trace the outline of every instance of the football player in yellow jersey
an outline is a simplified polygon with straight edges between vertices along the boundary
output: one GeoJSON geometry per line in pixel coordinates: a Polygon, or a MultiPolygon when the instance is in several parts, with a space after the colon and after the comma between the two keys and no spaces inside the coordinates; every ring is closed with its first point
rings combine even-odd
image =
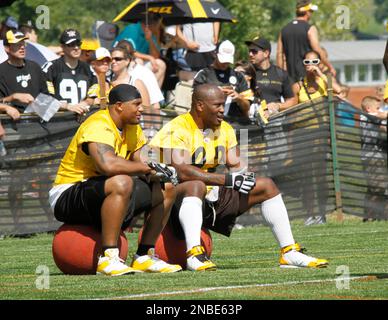
{"type": "Polygon", "coordinates": [[[223,120],[225,96],[218,86],[206,84],[194,87],[191,111],[174,119],[164,126],[155,136],[149,144],[163,156],[163,162],[170,164],[176,168],[181,183],[175,188],[166,186],[167,194],[166,210],[172,207],[170,222],[177,235],[185,239],[187,248],[187,269],[195,271],[214,270],[217,266],[210,261],[201,245],[200,235],[201,227],[205,227],[224,235],[229,236],[235,223],[236,218],[256,204],[261,204],[262,213],[264,218],[270,227],[281,249],[280,262],[280,267],[325,267],[329,263],[325,260],[313,258],[302,253],[300,245],[295,243],[289,221],[287,210],[283,202],[282,197],[275,183],[270,178],[256,177],[254,173],[246,171],[246,165],[240,157],[236,137],[232,127],[223,120]],[[223,163],[229,170],[227,174],[214,172],[215,168],[223,163]]]}
{"type": "MultiPolygon", "coordinates": [[[[101,229],[102,241],[102,252],[98,260],[97,273],[113,276],[136,272],[174,272],[182,270],[180,266],[168,264],[154,256],[154,245],[162,229],[162,222],[164,210],[164,200],[159,179],[158,164],[153,164],[153,168],[141,161],[140,154],[142,147],[147,143],[139,123],[143,109],[140,94],[136,88],[125,83],[112,89],[109,94],[110,105],[107,109],[98,111],[82,123],[71,142],[60,164],[54,184],[49,194],[49,201],[57,220],[70,224],[80,224],[91,225],[101,229]],[[119,258],[118,239],[121,229],[129,225],[132,218],[143,211],[149,212],[139,246],[130,268],[119,258]]],[[[164,167],[166,173],[169,167],[164,167]]]]}

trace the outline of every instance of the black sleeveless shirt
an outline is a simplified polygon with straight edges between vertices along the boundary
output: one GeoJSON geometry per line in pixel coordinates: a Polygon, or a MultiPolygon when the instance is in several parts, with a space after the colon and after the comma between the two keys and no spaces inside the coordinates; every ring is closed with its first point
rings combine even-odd
{"type": "Polygon", "coordinates": [[[286,57],[287,65],[287,71],[289,75],[295,82],[299,80],[305,76],[305,69],[303,63],[303,57],[306,52],[312,50],[309,42],[307,34],[311,26],[310,24],[305,21],[295,19],[288,24],[282,29],[281,33],[284,53],[286,57]]]}

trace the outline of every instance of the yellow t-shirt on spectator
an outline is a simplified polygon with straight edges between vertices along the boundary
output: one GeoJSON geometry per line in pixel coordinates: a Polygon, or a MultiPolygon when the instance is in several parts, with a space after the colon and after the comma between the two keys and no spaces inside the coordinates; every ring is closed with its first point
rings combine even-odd
{"type": "Polygon", "coordinates": [[[322,97],[327,96],[327,86],[324,80],[325,79],[319,78],[318,81],[318,89],[316,92],[312,93],[307,93],[305,88],[307,88],[307,82],[306,78],[303,79],[304,85],[300,83],[301,88],[299,92],[298,97],[299,103],[307,102],[307,101],[316,99],[322,97]],[[309,97],[310,94],[310,99],[309,97]]]}

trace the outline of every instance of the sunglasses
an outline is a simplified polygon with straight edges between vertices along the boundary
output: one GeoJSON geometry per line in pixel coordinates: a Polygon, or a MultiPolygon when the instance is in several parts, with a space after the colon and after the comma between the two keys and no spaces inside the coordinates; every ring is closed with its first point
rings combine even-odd
{"type": "Polygon", "coordinates": [[[66,44],[67,47],[77,47],[75,46],[79,47],[83,44],[82,43],[81,41],[76,41],[74,42],[69,43],[71,44],[66,44]]]}
{"type": "Polygon", "coordinates": [[[303,64],[307,66],[308,65],[318,65],[320,63],[320,59],[316,58],[318,59],[305,59],[303,60],[303,64]]]}
{"type": "Polygon", "coordinates": [[[112,57],[112,61],[122,61],[126,59],[123,57],[112,57]]]}
{"type": "Polygon", "coordinates": [[[260,51],[261,51],[263,50],[255,49],[249,49],[249,53],[253,53],[251,54],[255,55],[260,51]]]}

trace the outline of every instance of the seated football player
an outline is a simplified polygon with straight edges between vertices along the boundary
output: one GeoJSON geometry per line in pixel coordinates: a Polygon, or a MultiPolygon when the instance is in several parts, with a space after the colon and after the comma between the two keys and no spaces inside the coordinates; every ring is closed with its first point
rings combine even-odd
{"type": "Polygon", "coordinates": [[[210,270],[216,269],[216,265],[208,258],[201,244],[200,234],[202,226],[229,237],[238,216],[246,212],[256,204],[261,204],[262,213],[280,247],[280,267],[326,267],[329,261],[308,256],[302,253],[300,245],[295,242],[292,232],[287,211],[281,195],[275,183],[270,178],[256,177],[254,173],[247,171],[247,165],[240,157],[238,143],[233,129],[227,122],[223,121],[225,96],[218,86],[210,84],[205,84],[194,87],[191,111],[177,117],[168,123],[155,135],[150,144],[163,158],[163,162],[176,168],[180,183],[174,190],[166,185],[166,210],[172,207],[171,215],[168,221],[178,237],[185,239],[187,248],[187,269],[195,271],[210,270]],[[228,169],[228,173],[216,173],[215,170],[223,164],[228,169]]]}
{"type": "Polygon", "coordinates": [[[139,124],[143,109],[140,94],[135,87],[126,84],[122,84],[115,87],[109,92],[109,107],[95,113],[82,123],[72,140],[60,164],[54,184],[49,193],[49,202],[57,220],[69,224],[78,224],[91,225],[101,230],[102,244],[102,252],[98,259],[97,274],[115,276],[137,272],[147,272],[166,273],[180,271],[180,265],[170,265],[154,256],[155,242],[162,230],[164,207],[164,199],[159,177],[171,180],[174,169],[169,170],[166,166],[153,163],[148,164],[142,161],[141,152],[146,140],[139,124]],[[129,225],[134,216],[145,211],[148,214],[144,224],[144,230],[136,253],[130,267],[119,258],[118,242],[120,231],[129,225]]]}

